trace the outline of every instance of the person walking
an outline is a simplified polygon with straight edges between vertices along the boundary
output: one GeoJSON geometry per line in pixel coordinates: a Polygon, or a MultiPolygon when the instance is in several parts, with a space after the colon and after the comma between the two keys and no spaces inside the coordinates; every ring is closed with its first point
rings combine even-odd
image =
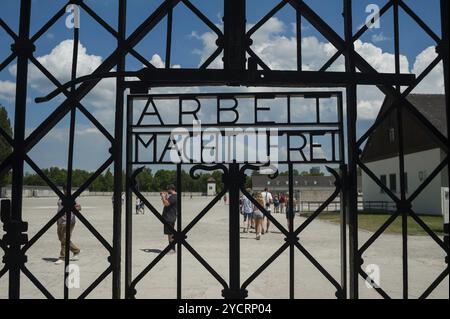
{"type": "MultiPolygon", "coordinates": [[[[244,217],[244,228],[243,232],[245,233],[249,232],[253,221],[253,205],[249,198],[247,196],[243,195],[241,199],[242,203],[242,210],[244,217]]],[[[249,189],[247,189],[247,192],[249,193],[252,191],[249,189]]]]}
{"type": "Polygon", "coordinates": [[[285,213],[286,203],[286,197],[284,193],[281,193],[279,201],[280,203],[280,212],[281,214],[285,213]]]}
{"type": "Polygon", "coordinates": [[[273,203],[274,205],[274,212],[275,214],[280,213],[280,207],[279,196],[275,196],[273,203]]]}
{"type": "MultiPolygon", "coordinates": [[[[265,233],[264,232],[263,225],[264,215],[260,209],[255,205],[253,205],[253,216],[255,223],[256,240],[260,240],[261,238],[261,234],[265,233]]],[[[263,208],[264,206],[264,201],[263,197],[261,193],[257,193],[255,197],[255,199],[263,208]]]]}
{"type": "MultiPolygon", "coordinates": [[[[289,196],[286,196],[286,215],[288,231],[290,229],[290,225],[291,217],[290,219],[291,214],[290,209],[290,200],[289,196]]],[[[295,217],[295,210],[296,202],[295,198],[293,198],[293,202],[292,217],[292,221],[294,221],[295,217]]]]}
{"type": "MultiPolygon", "coordinates": [[[[263,199],[263,206],[270,217],[271,213],[271,206],[273,203],[273,199],[272,195],[269,191],[268,188],[265,188],[261,195],[263,199]]],[[[269,233],[270,221],[268,217],[269,216],[264,216],[266,221],[266,226],[265,233],[269,233]]]]}
{"type": "MultiPolygon", "coordinates": [[[[68,213],[64,213],[57,221],[57,235],[60,242],[60,252],[58,260],[56,260],[54,264],[58,265],[64,263],[65,258],[66,246],[66,230],[69,230],[69,251],[73,253],[73,260],[78,260],[81,251],[80,248],[71,241],[72,233],[75,226],[76,220],[75,215],[71,212],[69,212],[69,223],[68,227],[66,218],[68,213]]],[[[62,204],[62,200],[60,198],[57,203],[58,209],[58,214],[64,208],[62,204]]],[[[81,212],[81,205],[75,200],[75,209],[81,212]]],[[[68,195],[66,185],[63,186],[63,191],[66,196],[68,195]]]]}
{"type": "MultiPolygon", "coordinates": [[[[174,185],[169,185],[167,188],[167,192],[161,192],[160,194],[162,202],[164,207],[162,215],[163,219],[173,228],[171,229],[164,223],[164,234],[168,236],[169,245],[174,241],[173,237],[174,233],[173,233],[172,229],[174,229],[178,214],[177,209],[177,194],[176,189],[174,185]]],[[[175,246],[171,249],[171,254],[176,252],[175,246]]]]}
{"type": "Polygon", "coordinates": [[[136,201],[135,208],[136,214],[144,214],[144,204],[140,199],[139,197],[136,197],[136,201]]]}

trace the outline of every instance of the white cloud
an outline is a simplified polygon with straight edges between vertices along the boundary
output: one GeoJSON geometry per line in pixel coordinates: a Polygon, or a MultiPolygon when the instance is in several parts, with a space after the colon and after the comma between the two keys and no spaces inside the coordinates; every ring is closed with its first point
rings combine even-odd
{"type": "Polygon", "coordinates": [[[152,57],[152,59],[150,61],[151,64],[157,68],[164,68],[165,66],[165,64],[162,59],[158,54],[154,54],[152,57]]]}
{"type": "MultiPolygon", "coordinates": [[[[73,40],[64,40],[52,49],[50,53],[36,58],[59,82],[63,84],[70,81],[71,77],[73,48],[74,43],[73,40]]],[[[116,84],[114,79],[104,79],[81,101],[88,109],[91,105],[95,110],[106,109],[111,110],[111,120],[114,118],[112,105],[114,105],[115,97],[115,90],[116,84]]],[[[78,49],[77,77],[93,73],[104,59],[100,56],[89,54],[87,48],[80,43],[78,49]]],[[[31,87],[44,96],[56,88],[37,67],[30,63],[29,70],[29,82],[31,87]]],[[[12,65],[8,71],[15,76],[17,69],[17,65],[12,65]]]]}
{"type": "MultiPolygon", "coordinates": [[[[413,92],[415,93],[432,94],[444,94],[443,66],[441,61],[416,88],[413,92]]],[[[431,46],[424,50],[417,56],[413,66],[412,72],[418,76],[425,70],[432,61],[436,58],[437,54],[435,50],[435,47],[431,46]]]]}
{"type": "Polygon", "coordinates": [[[15,96],[16,86],[15,82],[7,81],[1,81],[0,79],[0,101],[2,100],[7,101],[9,102],[14,100],[15,96]]]}
{"type": "MultiPolygon", "coordinates": [[[[194,54],[200,55],[200,61],[199,66],[203,64],[213,53],[217,48],[216,42],[217,38],[216,34],[212,32],[207,32],[200,35],[194,31],[191,33],[191,37],[195,39],[200,40],[202,44],[202,48],[193,51],[194,54]]],[[[223,68],[222,58],[222,54],[217,58],[213,62],[208,68],[223,68]]]]}
{"type": "MultiPolygon", "coordinates": [[[[296,36],[286,36],[287,27],[284,22],[276,18],[270,18],[252,37],[253,43],[252,48],[258,55],[272,70],[294,70],[297,66],[296,56],[297,52],[296,36]]],[[[395,55],[384,51],[373,43],[386,40],[383,34],[375,35],[372,43],[363,42],[359,40],[355,42],[355,49],[376,71],[384,73],[395,73],[395,55]]],[[[336,49],[331,43],[320,41],[316,36],[302,37],[302,66],[304,70],[319,70],[335,53],[336,49]]],[[[360,120],[373,120],[377,115],[384,99],[384,94],[374,86],[361,86],[358,91],[358,114],[360,120]]],[[[436,56],[434,47],[430,47],[418,55],[411,71],[410,64],[407,57],[403,55],[400,56],[401,73],[409,73],[420,74],[436,56]]],[[[419,93],[443,93],[442,63],[431,72],[425,80],[414,92],[419,93]]],[[[207,59],[216,48],[216,35],[210,32],[199,35],[194,31],[191,36],[202,41],[203,48],[195,52],[201,56],[201,63],[207,59]]],[[[341,57],[328,69],[332,71],[345,71],[345,60],[341,57]]],[[[220,61],[216,61],[214,67],[222,67],[220,61]]],[[[254,91],[254,87],[246,90],[254,91]]]]}
{"type": "MultiPolygon", "coordinates": [[[[163,59],[157,54],[154,54],[149,62],[154,66],[157,68],[165,68],[165,61],[161,60],[163,59]]],[[[181,68],[181,66],[179,65],[173,65],[170,67],[175,68],[181,68]]]]}
{"type": "MultiPolygon", "coordinates": [[[[380,48],[371,43],[365,43],[358,39],[355,43],[355,51],[359,53],[368,63],[379,72],[384,73],[395,73],[395,55],[384,51],[380,48]]],[[[400,59],[400,68],[402,73],[409,73],[409,63],[407,57],[401,54],[400,59]]]]}

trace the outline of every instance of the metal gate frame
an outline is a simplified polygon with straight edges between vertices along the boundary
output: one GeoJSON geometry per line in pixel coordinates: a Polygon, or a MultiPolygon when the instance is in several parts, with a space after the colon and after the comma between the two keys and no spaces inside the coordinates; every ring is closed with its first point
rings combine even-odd
{"type": "MultiPolygon", "coordinates": [[[[48,298],[52,296],[26,266],[26,251],[49,229],[59,216],[71,210],[105,247],[110,253],[110,266],[88,289],[81,297],[87,296],[110,272],[113,278],[112,298],[120,298],[121,224],[121,206],[118,200],[114,201],[113,238],[111,246],[74,207],[75,199],[112,163],[116,172],[122,172],[122,160],[124,101],[124,91],[128,88],[135,93],[145,93],[148,88],[160,86],[221,85],[269,86],[280,87],[345,87],[347,110],[347,160],[348,166],[346,182],[349,232],[350,276],[349,289],[351,298],[359,298],[358,277],[368,277],[362,270],[362,254],[384,231],[396,217],[401,215],[403,227],[402,235],[403,249],[403,297],[408,299],[408,252],[407,217],[411,216],[447,254],[447,267],[421,297],[427,297],[448,275],[448,261],[449,247],[412,211],[411,202],[449,162],[447,157],[411,197],[406,198],[405,185],[403,131],[401,120],[403,110],[408,110],[441,142],[441,146],[448,156],[450,125],[449,74],[449,0],[440,0],[442,35],[438,36],[403,0],[389,0],[381,10],[381,16],[392,9],[394,18],[395,50],[395,74],[380,74],[355,51],[354,44],[369,28],[364,26],[354,34],[352,16],[352,0],[343,0],[345,38],[341,37],[312,9],[303,0],[283,0],[247,32],[246,27],[246,0],[224,0],[224,33],[219,29],[196,7],[188,0],[166,0],[138,27],[126,37],[126,0],[118,0],[118,29],[114,29],[81,0],[70,0],[33,35],[30,35],[31,0],[20,0],[20,22],[18,35],[0,18],[0,27],[12,38],[11,55],[0,63],[0,72],[17,58],[17,69],[14,136],[10,136],[1,129],[0,134],[13,147],[13,152],[0,165],[1,176],[12,169],[12,202],[2,205],[2,220],[7,234],[0,242],[0,248],[5,251],[4,266],[0,271],[0,277],[9,272],[9,298],[20,299],[20,279],[23,272],[48,298]],[[117,49],[90,75],[75,80],[76,58],[73,63],[71,83],[62,84],[34,58],[35,43],[62,17],[68,4],[78,5],[117,40],[117,49]],[[273,71],[251,48],[251,36],[284,6],[292,6],[297,11],[297,26],[305,19],[314,26],[329,42],[337,48],[337,52],[318,72],[302,71],[301,54],[301,33],[298,31],[298,67],[296,71],[273,71]],[[385,113],[397,112],[400,131],[399,156],[400,160],[401,194],[399,198],[393,195],[360,160],[359,153],[361,144],[382,123],[383,115],[358,141],[356,135],[357,103],[357,85],[375,85],[387,96],[399,102],[385,113]],[[218,35],[217,50],[199,69],[170,69],[173,9],[179,2],[183,4],[218,35]],[[82,112],[106,137],[111,143],[111,156],[80,189],[72,193],[71,180],[73,149],[73,124],[75,120],[75,110],[82,112]],[[45,175],[27,154],[67,113],[71,113],[71,128],[68,164],[68,183],[69,195],[65,196],[45,175]],[[357,169],[358,165],[397,203],[397,212],[374,235],[369,241],[359,249],[357,213],[357,169]],[[22,202],[23,170],[25,162],[37,172],[63,201],[65,209],[56,216],[31,239],[27,239],[27,225],[22,219],[22,202]],[[436,42],[437,57],[418,77],[400,74],[399,26],[399,13],[400,9],[408,15],[436,42]],[[408,95],[441,60],[444,66],[445,95],[447,116],[447,138],[442,134],[406,99],[408,95]],[[25,139],[25,117],[27,106],[27,78],[29,62],[33,64],[59,89],[37,102],[46,102],[61,92],[67,98],[25,139]],[[115,132],[113,137],[79,102],[106,76],[117,80],[115,132]],[[167,26],[166,69],[156,69],[133,48],[167,15],[167,26]],[[126,72],[125,58],[129,53],[147,66],[140,71],[126,72]],[[332,72],[326,71],[343,54],[346,64],[346,72],[332,72]],[[223,51],[224,67],[221,71],[206,69],[223,51]],[[125,75],[138,77],[140,81],[125,81],[125,75]],[[401,92],[401,86],[408,86],[405,91],[401,92]],[[250,56],[247,65],[246,53],[250,56]]],[[[114,174],[114,197],[120,199],[122,174],[114,174]]],[[[376,289],[385,299],[390,296],[380,288],[376,289]]],[[[74,42],[78,42],[78,34],[74,30],[74,42]]],[[[68,291],[65,287],[64,297],[68,298],[68,291]]],[[[74,58],[78,46],[74,45],[74,58]]]]}
{"type": "MultiPolygon", "coordinates": [[[[336,290],[335,294],[336,298],[344,299],[347,295],[347,251],[345,202],[340,204],[340,279],[335,279],[298,240],[301,233],[338,197],[345,198],[344,182],[346,169],[345,162],[343,105],[343,92],[316,92],[233,93],[165,94],[137,94],[128,96],[127,109],[126,148],[126,209],[125,298],[136,298],[137,291],[136,286],[167,254],[177,244],[177,298],[182,300],[182,246],[223,286],[222,296],[227,299],[245,299],[248,295],[247,287],[283,253],[289,248],[289,297],[295,299],[295,253],[296,249],[327,279],[336,290]],[[237,109],[239,97],[251,97],[256,101],[260,99],[271,99],[286,97],[288,108],[286,123],[277,123],[277,131],[278,137],[286,135],[288,151],[287,160],[278,160],[277,165],[286,165],[288,169],[289,191],[289,225],[287,229],[270,214],[265,207],[261,206],[245,188],[246,171],[256,171],[269,163],[263,163],[230,161],[230,163],[211,164],[191,160],[177,164],[176,182],[177,186],[177,225],[175,229],[164,220],[161,214],[141,192],[136,178],[147,165],[176,165],[171,162],[163,160],[164,151],[160,158],[155,153],[157,137],[161,135],[168,136],[170,127],[189,128],[180,117],[180,123],[160,125],[142,123],[145,115],[157,115],[156,100],[178,99],[179,111],[181,115],[181,101],[186,100],[196,101],[200,107],[202,98],[217,99],[217,112],[220,112],[219,101],[223,99],[234,100],[237,109]],[[242,284],[240,269],[240,217],[239,200],[243,193],[285,237],[285,243],[251,275],[242,284]],[[230,193],[229,218],[229,283],[187,242],[188,234],[222,198],[226,193],[230,193]],[[174,232],[174,241],[163,249],[134,279],[132,275],[132,195],[140,199],[155,218],[174,232]],[[339,167],[338,171],[326,165],[327,170],[335,179],[335,189],[313,214],[297,227],[294,228],[294,167],[297,164],[335,165],[339,167]],[[196,171],[222,171],[223,190],[214,197],[193,219],[184,229],[181,221],[183,214],[181,201],[183,196],[181,171],[184,166],[190,166],[190,176],[194,179],[198,178],[196,171]],[[296,160],[291,158],[291,136],[304,136],[304,134],[319,135],[332,134],[332,156],[328,159],[314,159],[311,154],[309,159],[296,160]],[[315,101],[315,122],[293,121],[291,111],[292,100],[296,97],[315,101]],[[320,102],[332,98],[336,98],[336,121],[322,121],[320,117],[320,102]],[[146,149],[154,143],[152,160],[140,161],[139,146],[141,142],[146,149]],[[133,101],[146,100],[146,104],[136,124],[133,101]],[[144,142],[142,136],[152,135],[149,142],[144,142]],[[153,105],[153,112],[148,111],[149,105],[153,105]]],[[[203,124],[204,126],[218,128],[225,136],[224,130],[231,127],[250,128],[258,129],[268,124],[256,119],[251,123],[239,123],[233,124],[215,123],[203,124]]],[[[276,178],[279,173],[278,169],[269,178],[276,178]]],[[[236,122],[240,121],[237,114],[236,122]]],[[[193,132],[189,131],[190,137],[193,132]]]]}

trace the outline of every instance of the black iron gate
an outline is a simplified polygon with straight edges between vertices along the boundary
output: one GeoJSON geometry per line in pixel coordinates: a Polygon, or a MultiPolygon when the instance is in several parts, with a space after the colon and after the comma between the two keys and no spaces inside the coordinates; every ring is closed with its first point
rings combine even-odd
{"type": "Polygon", "coordinates": [[[247,298],[247,287],[289,247],[289,296],[294,299],[294,250],[298,249],[336,289],[335,295],[339,298],[346,298],[346,220],[344,203],[340,204],[341,218],[340,254],[341,278],[335,279],[299,241],[300,234],[337,198],[344,198],[343,187],[344,157],[343,105],[341,92],[274,92],[270,93],[240,93],[157,95],[132,95],[128,97],[127,123],[126,234],[126,297],[134,298],[138,292],[136,286],[162,259],[171,249],[177,246],[177,298],[182,298],[182,246],[195,257],[223,287],[222,296],[229,299],[247,298]],[[146,165],[169,165],[175,162],[177,166],[178,221],[174,234],[174,241],[170,244],[134,278],[132,274],[132,214],[132,194],[136,195],[162,224],[172,228],[139,189],[137,178],[146,165]],[[241,194],[247,197],[285,237],[285,243],[247,279],[241,285],[240,238],[241,223],[239,206],[241,194]],[[188,234],[194,226],[229,192],[229,269],[230,279],[228,284],[188,242],[188,234]],[[337,169],[326,167],[335,179],[335,189],[316,211],[302,224],[294,228],[294,168],[296,164],[335,165],[337,169]],[[247,171],[267,170],[273,179],[279,174],[279,166],[287,166],[289,185],[289,225],[288,230],[251,195],[245,187],[247,171]],[[187,168],[194,179],[198,171],[221,170],[224,187],[192,221],[183,230],[181,220],[183,210],[181,202],[183,196],[181,170],[187,168]],[[280,98],[286,103],[274,106],[276,113],[286,112],[286,117],[270,123],[258,118],[258,112],[271,110],[261,104],[280,98]],[[293,109],[300,107],[299,102],[293,107],[294,99],[313,102],[315,106],[312,112],[313,121],[305,121],[305,117],[294,119],[293,109]],[[204,159],[204,135],[216,134],[218,139],[224,138],[231,143],[217,143],[213,158],[209,160],[204,159]],[[239,107],[241,99],[250,99],[254,107],[254,122],[240,120],[239,107]],[[335,120],[321,120],[321,102],[334,99],[331,107],[335,112],[335,120]],[[315,151],[323,146],[315,139],[325,136],[330,140],[330,151],[328,156],[316,156],[315,151]],[[162,103],[173,100],[172,106],[166,105],[165,111],[175,114],[171,122],[163,118],[162,103]],[[199,138],[199,147],[190,149],[191,145],[180,139],[183,135],[187,138],[199,138]],[[196,110],[187,110],[182,106],[185,101],[195,102],[196,110]],[[204,99],[212,101],[214,107],[204,111],[202,107],[204,99]],[[253,148],[259,156],[245,156],[248,148],[253,148]],[[287,146],[287,153],[284,157],[279,154],[281,145],[287,146]],[[233,121],[223,119],[223,113],[233,113],[233,121]],[[202,121],[198,114],[212,115],[209,121],[202,121]],[[145,105],[136,112],[135,101],[142,101],[145,105]],[[183,118],[187,115],[194,123],[189,125],[183,118]],[[177,152],[171,158],[167,159],[167,151],[177,152]],[[246,138],[248,143],[237,144],[237,140],[246,138]],[[224,101],[231,102],[232,107],[223,107],[224,101]],[[160,137],[166,137],[159,148],[160,137]],[[202,123],[202,128],[195,127],[195,123],[202,123]],[[205,133],[213,128],[217,131],[205,133]],[[237,132],[229,131],[238,128],[237,132]],[[252,137],[255,143],[249,142],[252,137]]]}
{"type": "MultiPolygon", "coordinates": [[[[360,147],[371,133],[381,124],[382,117],[358,140],[356,130],[358,85],[376,85],[386,96],[398,102],[384,113],[397,112],[399,133],[402,137],[402,113],[407,110],[439,140],[443,151],[448,155],[449,109],[449,21],[448,16],[449,4],[447,0],[440,0],[442,33],[438,35],[403,0],[390,0],[381,8],[380,18],[393,11],[395,42],[395,74],[380,74],[354,49],[354,44],[369,28],[365,25],[353,33],[352,0],[343,0],[344,38],[340,35],[305,2],[300,0],[282,0],[250,29],[246,30],[246,0],[223,0],[224,16],[223,32],[212,22],[190,0],[166,0],[127,36],[126,29],[127,0],[117,0],[118,26],[114,29],[82,0],[67,1],[34,35],[30,34],[32,0],[20,0],[20,24],[17,33],[1,18],[0,26],[11,39],[11,53],[0,65],[0,71],[4,70],[13,60],[17,58],[17,69],[14,132],[13,136],[0,129],[0,134],[11,146],[13,151],[0,165],[0,174],[12,171],[12,201],[2,204],[2,220],[6,234],[0,242],[0,247],[5,253],[4,266],[0,271],[0,277],[9,274],[9,298],[20,298],[20,278],[23,273],[47,297],[52,297],[45,287],[26,267],[26,252],[55,222],[59,216],[70,211],[74,213],[110,253],[110,266],[81,296],[86,297],[109,273],[113,274],[112,298],[120,298],[121,224],[121,205],[117,199],[114,203],[114,233],[111,244],[74,208],[75,199],[109,166],[114,165],[114,197],[120,198],[122,185],[122,164],[124,92],[127,88],[133,93],[146,93],[149,88],[175,86],[210,85],[276,87],[343,87],[346,93],[347,146],[347,166],[345,183],[349,233],[349,293],[351,298],[358,298],[358,277],[368,277],[362,270],[362,254],[386,229],[399,215],[403,220],[403,297],[408,298],[408,244],[407,219],[410,215],[447,254],[447,267],[421,297],[427,297],[448,275],[448,245],[431,230],[411,208],[411,203],[439,172],[448,166],[448,156],[410,197],[406,197],[404,159],[404,146],[400,137],[399,150],[401,184],[400,196],[394,196],[360,159],[360,147]],[[110,156],[83,186],[73,192],[71,178],[73,155],[73,124],[70,135],[67,184],[70,195],[63,194],[31,159],[27,154],[67,114],[71,113],[71,123],[74,123],[76,112],[82,112],[111,143],[110,156]],[[68,4],[76,5],[117,40],[117,46],[92,74],[76,79],[78,31],[74,29],[74,53],[71,83],[62,84],[33,57],[35,44],[64,14],[68,4]],[[296,13],[297,30],[301,30],[302,19],[306,19],[338,52],[318,71],[306,71],[302,70],[301,31],[297,35],[297,71],[275,71],[252,50],[252,35],[283,7],[292,7],[296,13]],[[193,14],[217,35],[217,50],[197,69],[171,69],[173,7],[184,4],[193,14]],[[396,203],[397,211],[361,249],[358,240],[357,171],[359,165],[396,203]],[[65,209],[49,221],[47,225],[32,238],[27,238],[27,225],[22,219],[24,163],[29,165],[53,190],[64,203],[65,209]],[[405,75],[400,72],[399,19],[400,11],[407,14],[436,44],[437,58],[419,75],[405,75]],[[438,131],[406,98],[441,61],[443,63],[447,117],[447,137],[438,131]],[[25,116],[28,104],[27,93],[29,63],[34,64],[58,89],[37,102],[45,102],[63,93],[66,99],[26,138],[25,116]],[[80,102],[101,80],[108,77],[116,79],[115,132],[112,136],[80,102]],[[157,69],[136,51],[135,46],[167,16],[167,43],[164,69],[157,69]],[[126,55],[132,55],[146,66],[142,70],[131,71],[126,68],[125,59],[126,55]],[[331,65],[342,55],[346,60],[345,72],[328,72],[331,65]],[[223,53],[223,69],[208,69],[211,63],[223,53]],[[138,80],[129,80],[125,77],[134,77],[138,80]]],[[[238,258],[231,258],[234,277],[229,284],[223,283],[232,293],[227,297],[240,297],[244,287],[239,286],[238,258]]],[[[290,249],[299,248],[293,230],[285,231],[290,249]]],[[[243,166],[221,167],[234,177],[242,176],[243,166]]],[[[178,229],[177,241],[187,247],[182,230],[178,229]]],[[[230,216],[231,230],[236,226],[236,216],[230,216]]],[[[234,204],[239,193],[235,189],[230,195],[234,204]]],[[[378,286],[377,291],[384,297],[390,296],[378,286]]],[[[345,296],[343,286],[338,291],[339,298],[345,296]]],[[[69,297],[66,286],[64,298],[69,297]]],[[[135,292],[128,289],[128,297],[135,292]]]]}

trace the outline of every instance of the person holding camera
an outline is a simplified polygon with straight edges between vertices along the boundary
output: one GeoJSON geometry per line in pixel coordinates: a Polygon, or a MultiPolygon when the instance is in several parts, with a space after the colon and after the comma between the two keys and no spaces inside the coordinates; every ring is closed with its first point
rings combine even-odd
{"type": "MultiPolygon", "coordinates": [[[[171,228],[164,224],[164,234],[168,236],[169,244],[173,242],[173,236],[174,234],[172,228],[174,230],[177,217],[177,194],[176,189],[174,185],[169,185],[166,192],[161,192],[160,194],[162,202],[164,206],[162,216],[166,223],[173,227],[171,228]]],[[[171,253],[175,253],[175,245],[172,249],[171,253]]]]}

